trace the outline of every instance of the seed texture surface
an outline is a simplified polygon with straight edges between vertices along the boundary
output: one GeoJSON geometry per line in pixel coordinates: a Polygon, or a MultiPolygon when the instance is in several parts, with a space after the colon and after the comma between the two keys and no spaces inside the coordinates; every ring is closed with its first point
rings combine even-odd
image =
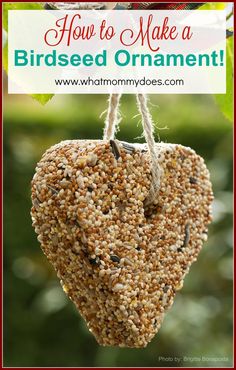
{"type": "Polygon", "coordinates": [[[149,155],[145,144],[131,144],[115,141],[109,142],[72,140],[59,143],[47,150],[38,164],[32,182],[32,208],[31,213],[34,227],[43,251],[54,268],[65,292],[74,303],[100,345],[127,347],[145,347],[159,330],[165,313],[172,305],[176,292],[182,288],[184,279],[191,265],[197,258],[203,243],[207,238],[207,227],[211,220],[211,204],[213,197],[209,174],[202,158],[191,149],[180,145],[160,143],[156,144],[161,172],[161,185],[154,204],[146,206],[145,201],[148,196],[152,178],[150,171],[149,155]]]}

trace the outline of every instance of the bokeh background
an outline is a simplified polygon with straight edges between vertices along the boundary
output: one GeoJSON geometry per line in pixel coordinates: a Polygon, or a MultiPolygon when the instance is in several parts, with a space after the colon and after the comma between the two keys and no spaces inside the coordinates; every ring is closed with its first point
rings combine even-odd
{"type": "MultiPolygon", "coordinates": [[[[177,294],[174,305],[166,316],[162,328],[150,344],[144,349],[129,349],[109,347],[100,347],[96,342],[70,300],[66,297],[54,272],[42,252],[31,224],[30,210],[31,206],[30,193],[30,183],[37,162],[47,148],[62,140],[71,139],[102,139],[104,117],[99,117],[107,106],[107,95],[57,95],[44,106],[28,96],[7,94],[6,74],[4,80],[4,220],[4,367],[138,367],[232,367],[232,183],[232,123],[225,118],[212,95],[154,95],[150,97],[150,107],[156,127],[156,140],[180,144],[192,147],[204,158],[210,171],[215,198],[213,206],[213,222],[209,230],[209,239],[186,278],[183,289],[177,294]]],[[[141,125],[137,110],[134,96],[123,95],[121,109],[123,117],[117,137],[122,140],[143,142],[141,125]]],[[[223,110],[230,111],[229,107],[233,102],[233,96],[229,93],[225,96],[218,96],[217,100],[223,110]]],[[[208,9],[226,9],[232,13],[232,3],[206,3],[203,8],[208,9]]],[[[25,3],[4,3],[28,9],[29,5],[25,3]]],[[[227,67],[228,92],[231,84],[231,70],[227,67]]],[[[7,51],[5,46],[3,59],[5,67],[7,51]]],[[[232,16],[228,21],[228,26],[232,28],[232,16]]]]}
{"type": "MultiPolygon", "coordinates": [[[[214,220],[209,231],[209,239],[185,281],[184,287],[177,295],[174,305],[166,316],[161,330],[151,343],[144,349],[127,349],[107,347],[100,347],[92,336],[70,300],[64,294],[54,272],[42,252],[31,225],[30,210],[30,183],[37,162],[48,147],[62,140],[69,139],[101,139],[103,130],[104,118],[99,115],[107,108],[107,95],[65,95],[55,96],[50,102],[43,106],[29,96],[4,94],[4,231],[5,235],[4,258],[4,366],[76,367],[81,366],[148,366],[152,367],[191,366],[212,366],[223,367],[232,365],[232,152],[232,124],[221,113],[212,96],[208,95],[154,95],[150,97],[150,107],[156,126],[157,141],[159,136],[162,141],[190,146],[203,156],[211,173],[215,198],[213,209],[214,220]],[[174,362],[175,356],[179,359],[178,363],[174,362]]],[[[137,112],[134,95],[123,95],[121,109],[123,117],[117,139],[143,142],[140,118],[135,116],[137,112]]]]}

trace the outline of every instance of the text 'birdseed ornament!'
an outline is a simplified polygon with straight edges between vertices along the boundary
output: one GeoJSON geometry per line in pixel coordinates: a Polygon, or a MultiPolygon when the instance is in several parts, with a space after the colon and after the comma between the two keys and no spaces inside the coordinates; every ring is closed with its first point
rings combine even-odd
{"type": "Polygon", "coordinates": [[[107,346],[134,347],[145,347],[158,332],[166,312],[172,305],[176,292],[182,288],[184,279],[191,265],[197,258],[203,243],[207,238],[207,227],[211,220],[212,187],[204,160],[191,149],[178,144],[154,143],[151,119],[144,96],[140,94],[137,97],[147,144],[130,144],[114,140],[115,127],[118,122],[118,114],[119,95],[111,95],[103,140],[67,140],[55,145],[47,150],[38,164],[32,182],[32,216],[33,224],[43,251],[54,268],[65,292],[75,304],[99,344],[107,346]]]}

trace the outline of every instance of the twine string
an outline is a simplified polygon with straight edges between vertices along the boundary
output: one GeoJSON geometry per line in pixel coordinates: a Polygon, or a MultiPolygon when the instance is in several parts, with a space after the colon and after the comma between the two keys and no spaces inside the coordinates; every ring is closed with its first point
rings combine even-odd
{"type": "Polygon", "coordinates": [[[146,206],[152,203],[155,199],[157,195],[160,188],[160,177],[161,171],[159,166],[158,157],[155,149],[154,128],[154,124],[149,110],[147,104],[147,99],[146,95],[142,94],[137,94],[136,96],[138,108],[141,114],[142,118],[142,123],[144,132],[144,136],[146,141],[150,157],[151,165],[152,181],[148,196],[145,202],[146,206]]]}
{"type": "Polygon", "coordinates": [[[105,140],[109,140],[114,139],[119,123],[120,123],[119,104],[121,96],[120,94],[111,94],[109,97],[108,101],[108,105],[107,116],[106,116],[104,132],[103,139],[105,140]]]}
{"type": "MultiPolygon", "coordinates": [[[[145,201],[145,206],[152,204],[156,198],[160,187],[160,180],[161,170],[159,165],[158,158],[155,148],[154,129],[154,125],[147,103],[147,99],[146,95],[142,94],[137,94],[136,97],[137,101],[137,105],[142,118],[142,123],[144,135],[147,145],[150,158],[152,181],[148,196],[145,201]]],[[[121,94],[112,94],[109,96],[108,105],[107,116],[105,122],[104,134],[103,139],[108,140],[114,139],[116,132],[120,122],[119,105],[121,94]]]]}

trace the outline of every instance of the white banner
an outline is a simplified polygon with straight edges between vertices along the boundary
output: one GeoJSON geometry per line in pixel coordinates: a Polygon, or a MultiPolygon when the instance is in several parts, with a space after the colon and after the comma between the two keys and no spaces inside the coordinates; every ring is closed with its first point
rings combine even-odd
{"type": "Polygon", "coordinates": [[[75,11],[19,10],[9,11],[8,40],[8,66],[9,70],[8,87],[9,93],[29,94],[46,93],[135,93],[179,94],[194,93],[226,93],[226,88],[226,24],[224,11],[162,11],[158,10],[150,11],[143,11],[113,10],[109,11],[83,10],[75,11]]]}

